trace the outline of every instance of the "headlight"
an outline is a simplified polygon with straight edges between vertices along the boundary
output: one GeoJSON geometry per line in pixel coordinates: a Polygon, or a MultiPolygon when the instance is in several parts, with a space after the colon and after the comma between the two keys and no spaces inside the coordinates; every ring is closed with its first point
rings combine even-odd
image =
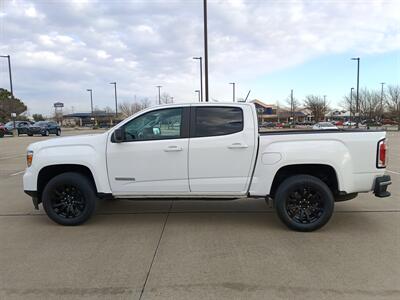
{"type": "Polygon", "coordinates": [[[30,167],[32,163],[33,157],[33,151],[27,151],[27,158],[26,156],[27,162],[27,166],[30,167]]]}

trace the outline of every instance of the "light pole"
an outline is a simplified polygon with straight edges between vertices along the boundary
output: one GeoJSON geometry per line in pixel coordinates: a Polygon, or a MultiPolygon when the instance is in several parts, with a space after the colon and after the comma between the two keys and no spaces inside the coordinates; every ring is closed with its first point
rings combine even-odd
{"type": "Polygon", "coordinates": [[[200,66],[200,97],[202,103],[203,101],[203,85],[202,80],[203,82],[202,75],[202,57],[193,57],[193,59],[198,60],[199,60],[200,66]]]}
{"type": "Polygon", "coordinates": [[[87,89],[88,92],[90,92],[91,110],[91,117],[93,124],[94,127],[94,122],[93,107],[93,102],[92,91],[93,93],[92,89],[87,89]]]}
{"type": "Polygon", "coordinates": [[[381,121],[383,118],[384,113],[383,104],[384,88],[384,86],[385,82],[381,82],[380,85],[381,83],[381,106],[380,104],[381,108],[381,121]]]}
{"type": "Polygon", "coordinates": [[[159,85],[155,87],[159,88],[158,89],[158,101],[160,105],[161,103],[161,87],[163,86],[159,85]]]}
{"type": "Polygon", "coordinates": [[[195,90],[195,93],[199,94],[198,95],[198,101],[201,102],[201,100],[200,93],[201,95],[200,90],[195,90]]]}
{"type": "Polygon", "coordinates": [[[293,89],[291,89],[291,97],[290,95],[291,99],[290,97],[291,101],[291,113],[292,125],[291,123],[290,127],[295,127],[293,126],[294,120],[294,108],[293,93],[293,89]]]}
{"type": "Polygon", "coordinates": [[[358,117],[356,119],[356,128],[359,128],[359,94],[359,80],[360,62],[360,58],[358,57],[354,58],[351,58],[351,60],[357,60],[357,86],[356,103],[356,113],[358,113],[358,117]]]}
{"type": "Polygon", "coordinates": [[[352,103],[353,93],[354,87],[351,88],[350,97],[350,120],[349,118],[350,125],[351,127],[352,115],[352,103]]]}
{"type": "Polygon", "coordinates": [[[233,91],[233,102],[235,102],[235,82],[230,82],[232,83],[228,83],[232,85],[233,91]]]}
{"type": "Polygon", "coordinates": [[[110,84],[114,85],[114,89],[115,103],[115,115],[116,119],[118,115],[118,111],[117,104],[118,106],[117,102],[118,104],[117,97],[117,91],[116,84],[117,86],[116,82],[111,82],[110,84]]]}
{"type": "MultiPolygon", "coordinates": [[[[0,57],[6,58],[8,59],[9,77],[10,85],[10,89],[12,104],[12,114],[15,113],[14,110],[14,96],[13,92],[12,75],[11,68],[10,55],[0,55],[0,57]]],[[[12,115],[13,119],[13,130],[15,130],[15,119],[14,115],[12,115]]]]}
{"type": "Polygon", "coordinates": [[[208,102],[209,100],[208,78],[208,45],[207,26],[207,0],[203,0],[203,7],[204,31],[204,46],[205,66],[205,101],[208,102]]]}

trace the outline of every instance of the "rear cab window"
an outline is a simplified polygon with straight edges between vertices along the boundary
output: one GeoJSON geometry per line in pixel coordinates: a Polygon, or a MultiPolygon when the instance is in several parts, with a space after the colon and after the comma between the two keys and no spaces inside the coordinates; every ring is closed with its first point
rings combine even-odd
{"type": "Polygon", "coordinates": [[[202,107],[194,106],[192,109],[192,116],[191,133],[191,137],[201,137],[225,135],[233,134],[239,132],[243,130],[243,112],[241,108],[228,106],[224,107],[216,106],[202,107]]]}

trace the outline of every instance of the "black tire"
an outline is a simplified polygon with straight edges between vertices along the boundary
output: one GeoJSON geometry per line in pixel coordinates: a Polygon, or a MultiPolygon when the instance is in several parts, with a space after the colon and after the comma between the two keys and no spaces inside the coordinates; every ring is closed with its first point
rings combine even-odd
{"type": "Polygon", "coordinates": [[[48,130],[44,130],[46,131],[42,132],[42,136],[49,136],[49,131],[48,130]]]}
{"type": "Polygon", "coordinates": [[[2,132],[0,132],[0,138],[3,138],[4,137],[4,133],[2,132]]]}
{"type": "Polygon", "coordinates": [[[285,180],[278,188],[275,194],[275,206],[278,216],[284,224],[293,230],[307,232],[316,230],[324,226],[330,219],[334,210],[334,198],[332,192],[326,184],[318,178],[308,175],[296,175],[285,180]]]}
{"type": "Polygon", "coordinates": [[[61,135],[61,131],[59,128],[56,132],[56,135],[59,136],[61,135]]]}
{"type": "Polygon", "coordinates": [[[29,136],[33,136],[33,134],[31,133],[26,134],[29,136]]]}
{"type": "Polygon", "coordinates": [[[49,218],[58,224],[72,226],[81,224],[87,221],[95,211],[97,200],[95,189],[92,183],[88,178],[81,174],[73,172],[67,172],[56,176],[49,181],[45,187],[42,194],[42,200],[43,206],[49,218]]]}

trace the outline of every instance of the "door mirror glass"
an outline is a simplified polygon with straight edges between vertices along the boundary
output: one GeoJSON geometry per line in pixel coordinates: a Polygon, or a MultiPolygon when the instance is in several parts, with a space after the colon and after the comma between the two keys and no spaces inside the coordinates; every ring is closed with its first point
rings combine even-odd
{"type": "Polygon", "coordinates": [[[123,128],[117,128],[114,132],[114,138],[115,142],[120,143],[125,141],[125,132],[123,128]]]}

